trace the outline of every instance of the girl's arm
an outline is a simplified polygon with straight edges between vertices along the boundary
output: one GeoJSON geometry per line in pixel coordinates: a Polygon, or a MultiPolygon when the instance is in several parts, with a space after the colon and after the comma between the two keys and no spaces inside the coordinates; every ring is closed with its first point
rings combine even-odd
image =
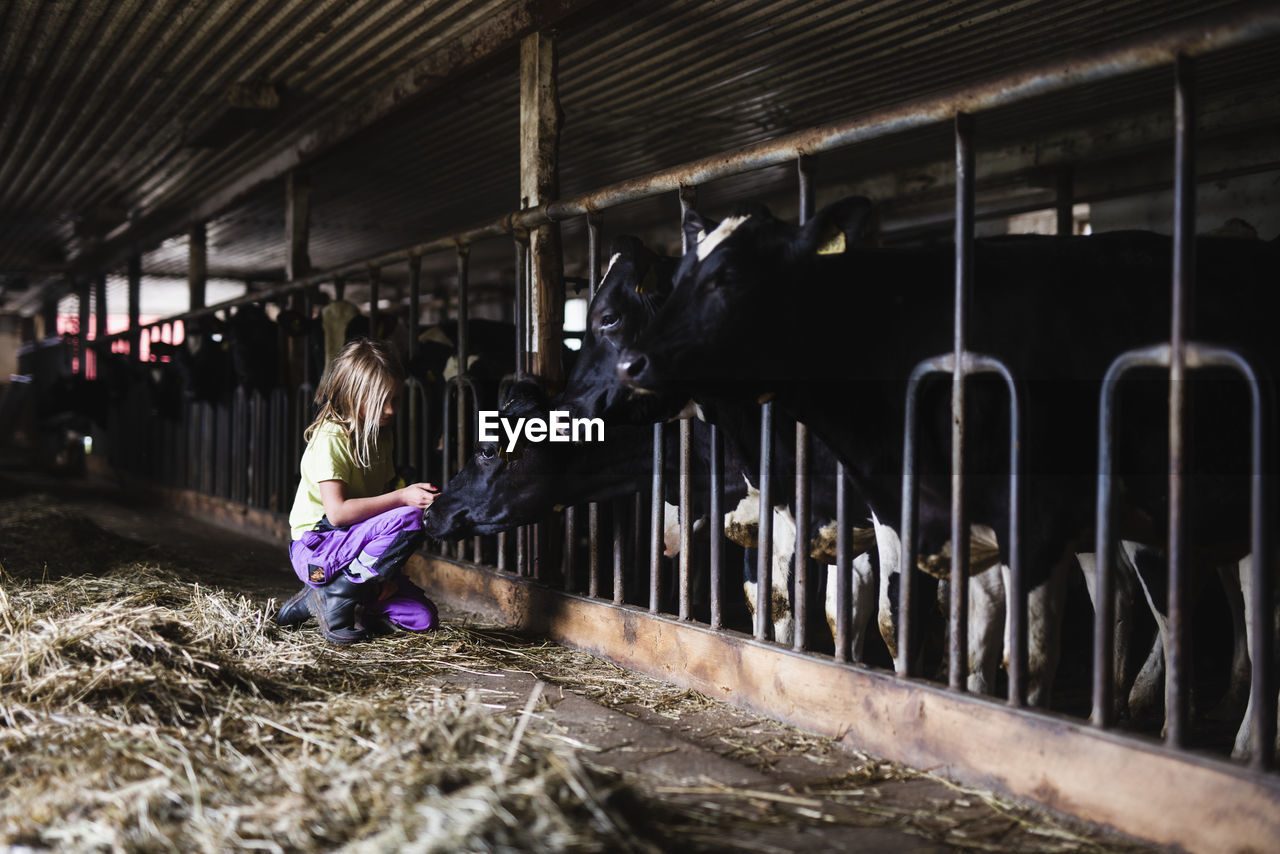
{"type": "Polygon", "coordinates": [[[355,524],[387,511],[403,506],[414,506],[425,509],[433,503],[437,489],[429,483],[412,484],[401,489],[375,496],[363,498],[346,498],[346,483],[338,480],[326,480],[318,483],[325,514],[330,524],[341,527],[355,524]]]}

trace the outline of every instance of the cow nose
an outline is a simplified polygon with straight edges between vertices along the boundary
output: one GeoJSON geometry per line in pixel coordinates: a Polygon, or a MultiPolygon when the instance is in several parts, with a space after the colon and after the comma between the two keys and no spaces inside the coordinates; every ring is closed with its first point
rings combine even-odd
{"type": "Polygon", "coordinates": [[[617,365],[617,373],[622,382],[629,385],[637,385],[645,373],[648,367],[647,357],[642,354],[628,354],[624,353],[617,365]]]}

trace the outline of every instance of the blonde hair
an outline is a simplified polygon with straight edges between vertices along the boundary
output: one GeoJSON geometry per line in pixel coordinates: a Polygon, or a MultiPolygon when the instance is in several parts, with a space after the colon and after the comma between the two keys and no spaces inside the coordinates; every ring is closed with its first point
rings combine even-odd
{"type": "Polygon", "coordinates": [[[367,468],[371,463],[371,448],[377,443],[382,412],[389,400],[398,393],[404,375],[397,356],[384,342],[359,337],[346,344],[330,365],[322,378],[316,393],[317,415],[304,434],[304,440],[309,442],[317,429],[325,422],[332,422],[345,431],[357,464],[367,468]]]}

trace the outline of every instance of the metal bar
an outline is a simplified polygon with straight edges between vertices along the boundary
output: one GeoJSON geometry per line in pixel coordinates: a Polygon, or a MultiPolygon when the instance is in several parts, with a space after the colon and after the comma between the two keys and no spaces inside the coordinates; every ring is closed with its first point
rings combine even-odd
{"type": "Polygon", "coordinates": [[[679,599],[678,608],[679,619],[690,620],[690,562],[692,521],[691,470],[692,455],[691,438],[692,426],[689,419],[681,419],[679,426],[679,485],[680,529],[680,551],[678,562],[679,599]]]}
{"type": "Polygon", "coordinates": [[[1189,342],[1186,347],[1187,368],[1197,368],[1215,365],[1234,369],[1243,376],[1249,388],[1251,405],[1250,434],[1251,466],[1251,577],[1250,604],[1253,642],[1249,651],[1252,671],[1251,686],[1251,727],[1253,740],[1250,746],[1250,763],[1256,771],[1269,771],[1274,765],[1274,748],[1276,737],[1276,694],[1272,611],[1274,604],[1273,544],[1270,525],[1272,501],[1272,475],[1268,468],[1268,458],[1273,402],[1267,391],[1270,387],[1246,359],[1230,350],[1189,342]]]}
{"type": "Polygon", "coordinates": [[[895,665],[896,672],[901,678],[915,675],[912,661],[915,654],[911,608],[915,565],[918,494],[916,472],[916,453],[918,426],[918,397],[920,383],[927,374],[942,372],[951,373],[953,356],[949,354],[919,363],[908,378],[905,406],[901,528],[900,533],[899,601],[898,618],[895,635],[897,647],[895,665]]]}
{"type": "Polygon", "coordinates": [[[77,374],[82,378],[88,378],[88,365],[91,286],[87,280],[80,283],[76,290],[77,297],[78,317],[77,333],[79,362],[77,374]]]}
{"type": "Polygon", "coordinates": [[[813,732],[844,739],[850,746],[916,767],[945,768],[961,782],[985,787],[998,780],[1002,790],[1033,799],[1161,844],[1192,851],[1271,850],[1280,834],[1280,776],[1244,773],[1226,761],[1171,751],[1157,744],[1097,730],[1064,717],[1027,710],[1014,711],[990,698],[941,690],[865,668],[851,667],[701,626],[552,591],[484,569],[433,561],[410,571],[429,597],[482,613],[495,621],[604,657],[616,663],[813,732]]]}
{"type": "Polygon", "coordinates": [[[973,262],[974,153],[972,145],[973,125],[972,116],[960,112],[955,119],[956,176],[955,270],[953,378],[951,402],[951,548],[949,628],[949,683],[952,690],[965,691],[968,666],[967,640],[969,528],[967,523],[964,498],[965,398],[964,358],[966,354],[967,306],[971,289],[973,262]]]}
{"type": "Polygon", "coordinates": [[[141,359],[139,318],[140,312],[140,291],[142,274],[140,253],[135,245],[129,257],[127,273],[128,283],[128,326],[129,356],[132,361],[137,361],[141,359]]]}
{"type": "Polygon", "coordinates": [[[565,543],[563,581],[563,587],[566,592],[576,592],[575,578],[576,574],[576,564],[575,560],[577,531],[577,507],[566,507],[564,516],[565,532],[565,543]]]}
{"type": "Polygon", "coordinates": [[[1058,171],[1056,185],[1056,232],[1058,236],[1071,237],[1074,233],[1074,168],[1068,165],[1063,167],[1058,171]]]}
{"type": "Polygon", "coordinates": [[[528,307],[527,296],[528,232],[518,231],[515,234],[515,299],[514,314],[516,330],[516,375],[518,379],[523,378],[527,370],[527,313],[528,307]]]}
{"type": "MultiPolygon", "coordinates": [[[[1169,64],[1177,54],[1194,56],[1263,39],[1280,32],[1280,10],[1262,3],[1143,34],[1103,50],[1086,51],[994,78],[983,83],[909,101],[898,105],[664,169],[558,201],[511,213],[472,227],[368,259],[364,259],[316,273],[303,282],[321,283],[375,264],[382,266],[403,262],[411,253],[428,254],[452,249],[459,241],[472,242],[551,222],[677,190],[681,184],[697,184],[795,160],[798,156],[822,153],[880,137],[951,120],[958,111],[975,112],[1013,104],[1063,90],[1169,64]]],[[[259,300],[286,292],[297,284],[257,294],[259,300]]],[[[248,300],[242,298],[219,304],[222,308],[248,300]]]]}
{"type": "Polygon", "coordinates": [[[612,531],[613,537],[612,560],[612,597],[614,604],[620,605],[625,602],[625,590],[624,575],[625,555],[624,538],[625,530],[623,519],[627,509],[626,501],[620,497],[613,501],[613,518],[612,531]]]}
{"type": "MultiPolygon", "coordinates": [[[[594,598],[599,595],[599,505],[592,501],[588,506],[588,535],[589,543],[588,566],[588,595],[594,598]]],[[[602,217],[596,212],[592,211],[587,213],[587,246],[589,299],[594,299],[599,283],[600,272],[599,261],[599,229],[602,217]]]]}
{"type": "Polygon", "coordinates": [[[663,531],[665,518],[664,509],[664,480],[665,450],[663,442],[663,423],[653,424],[652,436],[651,526],[650,531],[650,612],[657,613],[660,608],[661,574],[663,550],[663,531]]]}
{"type": "Polygon", "coordinates": [[[1185,491],[1185,344],[1189,329],[1188,307],[1194,282],[1195,186],[1195,125],[1194,70],[1189,59],[1179,55],[1175,62],[1175,167],[1172,297],[1169,379],[1169,490],[1168,523],[1169,603],[1166,660],[1166,703],[1167,743],[1173,747],[1185,747],[1189,733],[1189,678],[1190,657],[1187,613],[1188,587],[1184,558],[1186,537],[1183,510],[1185,491]]]}
{"type": "Polygon", "coordinates": [[[723,512],[724,496],[723,441],[717,425],[709,424],[710,459],[709,464],[710,491],[709,502],[709,570],[710,626],[714,629],[724,629],[722,604],[723,578],[723,512]]]}
{"type": "MultiPolygon", "coordinates": [[[[792,605],[794,625],[793,646],[797,651],[805,650],[807,643],[807,627],[809,598],[808,571],[808,536],[810,509],[809,439],[807,426],[797,421],[795,428],[795,487],[794,515],[796,527],[793,560],[794,597],[792,605]]],[[[815,206],[813,187],[813,163],[811,157],[801,156],[796,160],[799,195],[799,223],[802,227],[812,218],[815,206]]]]}
{"type": "MultiPolygon", "coordinates": [[[[428,482],[425,457],[421,453],[419,437],[425,432],[424,411],[425,396],[422,384],[418,378],[409,376],[405,384],[405,404],[409,436],[407,444],[407,464],[414,470],[421,481],[428,482]]],[[[413,254],[409,259],[408,327],[409,331],[408,356],[409,363],[414,364],[418,351],[418,326],[421,315],[421,255],[413,254]]]]}
{"type": "Polygon", "coordinates": [[[1134,368],[1146,366],[1162,367],[1168,365],[1169,351],[1167,344],[1126,352],[1113,361],[1104,377],[1100,394],[1098,445],[1099,449],[1096,503],[1096,530],[1095,549],[1096,571],[1093,646],[1092,724],[1100,728],[1109,728],[1113,722],[1114,637],[1114,574],[1111,558],[1115,515],[1113,509],[1113,428],[1116,386],[1123,375],[1134,368]]]}
{"type": "Polygon", "coordinates": [[[588,247],[587,254],[589,293],[587,297],[589,301],[594,299],[599,282],[599,230],[602,218],[597,211],[589,211],[586,218],[587,222],[587,235],[588,247]]]}
{"type": "Polygon", "coordinates": [[[849,618],[851,607],[851,568],[849,550],[849,527],[847,515],[847,491],[845,467],[843,462],[838,462],[836,468],[836,514],[837,534],[836,557],[836,618],[834,644],[834,656],[836,661],[845,662],[850,660],[849,618]]]}
{"type": "Polygon", "coordinates": [[[759,640],[772,640],[772,543],[773,533],[771,468],[773,429],[773,402],[765,402],[761,407],[761,456],[759,480],[759,496],[758,545],[755,637],[759,640]]]}
{"type": "Polygon", "coordinates": [[[588,507],[588,535],[589,543],[588,566],[588,596],[595,598],[599,596],[599,576],[600,572],[599,559],[599,504],[593,501],[588,507]]]}

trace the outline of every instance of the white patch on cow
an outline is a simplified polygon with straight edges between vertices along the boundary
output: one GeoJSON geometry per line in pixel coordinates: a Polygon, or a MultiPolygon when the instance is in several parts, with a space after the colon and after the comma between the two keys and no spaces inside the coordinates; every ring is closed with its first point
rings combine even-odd
{"type": "Polygon", "coordinates": [[[747,486],[747,493],[733,510],[726,514],[724,520],[725,537],[744,548],[755,548],[758,542],[759,504],[759,493],[743,476],[747,486]]]}
{"type": "MultiPolygon", "coordinates": [[[[1047,579],[1029,592],[1027,602],[1028,656],[1027,669],[1027,697],[1029,705],[1048,708],[1053,681],[1061,653],[1060,639],[1062,618],[1065,602],[1065,586],[1069,567],[1075,563],[1075,556],[1068,549],[1051,568],[1047,579]]],[[[1000,570],[1007,595],[1010,586],[1009,567],[1001,565],[1000,570]]],[[[1009,647],[1009,626],[1005,621],[1004,644],[1006,655],[1009,647]]]]}
{"type": "MultiPolygon", "coordinates": [[[[794,637],[794,619],[789,594],[789,588],[795,545],[795,522],[791,512],[784,505],[773,509],[773,526],[771,556],[771,577],[772,599],[770,615],[774,630],[773,640],[781,644],[790,645],[794,637]]],[[[757,583],[744,582],[744,590],[753,621],[757,612],[757,583]]],[[[758,509],[758,491],[753,498],[758,509]]],[[[740,507],[749,499],[744,499],[740,507]]],[[[751,487],[748,483],[750,497],[751,487]]]]}
{"type": "MultiPolygon", "coordinates": [[[[1253,556],[1248,555],[1240,560],[1236,568],[1242,595],[1243,613],[1247,644],[1251,650],[1255,641],[1254,632],[1254,618],[1252,602],[1253,586],[1252,570],[1253,556]]],[[[1252,725],[1253,707],[1257,699],[1251,691],[1241,724],[1236,736],[1232,758],[1245,759],[1250,757],[1253,749],[1254,733],[1252,725]]],[[[1269,622],[1273,633],[1280,625],[1280,615],[1274,607],[1269,622]]],[[[1277,730],[1277,739],[1273,749],[1280,750],[1280,730],[1277,730]]],[[[1277,707],[1277,719],[1280,720],[1280,707],[1277,707]]]]}
{"type": "Polygon", "coordinates": [[[680,546],[680,527],[679,506],[664,501],[664,523],[663,531],[664,555],[669,558],[678,555],[680,546]]]}
{"type": "Polygon", "coordinates": [[[892,576],[900,572],[901,560],[901,543],[897,532],[888,526],[882,524],[873,512],[872,519],[878,551],[880,571],[878,619],[878,628],[897,667],[897,655],[896,628],[893,622],[889,591],[889,586],[892,576]]]}
{"type": "MultiPolygon", "coordinates": [[[[458,375],[457,366],[457,355],[451,355],[447,360],[443,372],[443,378],[446,382],[452,379],[458,375]]],[[[467,364],[468,370],[473,366],[479,357],[476,355],[469,354],[467,364]]]]}
{"type": "Polygon", "coordinates": [[[621,257],[620,253],[614,253],[610,258],[603,274],[600,279],[601,284],[606,281],[613,267],[620,258],[621,257]]]}
{"type": "Polygon", "coordinates": [[[705,423],[707,420],[703,411],[699,405],[693,400],[689,400],[681,410],[669,420],[678,420],[691,418],[695,418],[705,423]]]}
{"type": "Polygon", "coordinates": [[[966,687],[971,693],[994,694],[997,671],[1005,655],[1005,624],[1006,610],[1004,574],[1008,567],[1001,566],[999,570],[992,568],[968,577],[969,604],[966,687]]]}
{"type": "Polygon", "coordinates": [[[750,218],[749,216],[731,216],[722,221],[717,228],[700,241],[696,248],[696,256],[699,261],[703,261],[721,243],[726,239],[740,226],[750,218]]]}
{"type": "MultiPolygon", "coordinates": [[[[851,661],[861,661],[863,653],[868,623],[873,612],[876,596],[875,573],[870,554],[864,552],[856,556],[852,562],[850,582],[850,609],[848,628],[851,661]]],[[[826,613],[829,628],[834,639],[836,634],[838,605],[837,601],[838,565],[827,564],[826,613]]]]}

